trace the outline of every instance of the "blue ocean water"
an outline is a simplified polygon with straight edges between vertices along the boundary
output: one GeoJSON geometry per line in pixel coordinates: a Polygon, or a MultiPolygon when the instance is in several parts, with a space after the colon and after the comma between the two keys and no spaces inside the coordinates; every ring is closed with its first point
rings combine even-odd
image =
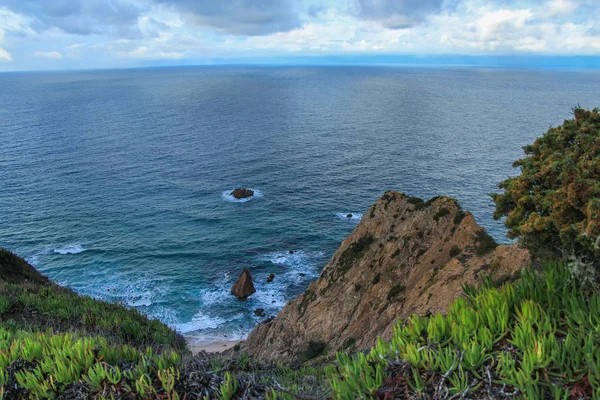
{"type": "Polygon", "coordinates": [[[498,240],[505,240],[503,226],[491,219],[492,201],[485,195],[495,190],[497,182],[516,172],[510,165],[522,154],[521,147],[570,116],[570,108],[578,103],[586,108],[599,105],[600,72],[475,68],[339,67],[200,67],[57,73],[0,73],[0,245],[25,257],[43,273],[81,293],[133,306],[200,340],[243,337],[258,321],[252,310],[263,307],[271,316],[315,279],[342,239],[352,231],[360,215],[386,190],[397,190],[425,198],[440,194],[456,196],[498,240]],[[251,269],[258,291],[247,302],[240,302],[229,295],[229,289],[244,266],[251,269]],[[239,186],[255,189],[258,195],[246,202],[235,201],[227,193],[239,186]],[[274,283],[264,281],[271,272],[277,274],[274,283]]]}

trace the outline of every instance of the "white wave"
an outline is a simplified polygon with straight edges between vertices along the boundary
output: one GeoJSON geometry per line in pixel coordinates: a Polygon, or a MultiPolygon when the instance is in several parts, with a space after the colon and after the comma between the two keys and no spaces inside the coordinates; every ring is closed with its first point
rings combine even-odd
{"type": "Polygon", "coordinates": [[[230,274],[224,273],[222,278],[217,286],[211,289],[207,289],[203,290],[200,294],[200,299],[205,306],[209,306],[222,303],[233,298],[230,294],[230,290],[233,283],[230,278],[230,274]]]}
{"type": "MultiPolygon", "coordinates": [[[[271,282],[273,283],[259,283],[255,285],[257,292],[251,296],[250,300],[253,304],[253,311],[257,308],[262,308],[269,313],[275,313],[285,306],[287,301],[284,294],[290,279],[286,279],[280,275],[279,279],[279,283],[271,282]]],[[[262,317],[257,317],[258,319],[262,319],[262,317]]]]}
{"type": "Polygon", "coordinates": [[[25,259],[25,261],[29,264],[33,266],[36,266],[38,262],[39,256],[38,254],[34,255],[33,255],[25,259]]]}
{"type": "MultiPolygon", "coordinates": [[[[306,252],[299,250],[291,252],[274,252],[265,254],[259,257],[259,261],[268,261],[282,268],[280,273],[275,272],[275,280],[271,283],[265,284],[268,291],[277,290],[278,294],[283,294],[289,285],[297,285],[318,277],[319,272],[317,262],[324,257],[324,253],[320,252],[306,252]]],[[[286,299],[276,294],[271,301],[275,300],[277,305],[281,307],[286,304],[286,299]]]]}
{"type": "Polygon", "coordinates": [[[212,317],[205,314],[199,311],[192,319],[191,321],[184,323],[176,324],[175,329],[182,333],[186,333],[200,331],[208,329],[215,329],[224,324],[240,317],[242,315],[237,315],[229,321],[226,320],[220,317],[212,317]]]}
{"type": "Polygon", "coordinates": [[[238,341],[245,340],[250,332],[238,330],[236,331],[229,331],[228,333],[206,332],[192,332],[185,334],[185,335],[192,344],[197,345],[204,345],[224,341],[238,341]]]}
{"type": "Polygon", "coordinates": [[[351,221],[355,222],[359,222],[362,218],[364,214],[359,213],[344,212],[340,213],[336,213],[336,217],[341,220],[351,221]]]}
{"type": "Polygon", "coordinates": [[[64,255],[71,254],[78,254],[86,250],[81,246],[77,244],[72,244],[74,245],[67,245],[53,250],[53,253],[64,255]]]}
{"type": "Polygon", "coordinates": [[[200,295],[201,300],[204,305],[208,306],[212,305],[219,304],[229,299],[230,295],[230,289],[220,287],[216,289],[211,289],[203,291],[200,295]]]}
{"type": "Polygon", "coordinates": [[[263,195],[261,191],[256,189],[249,189],[255,192],[253,196],[241,199],[237,199],[233,196],[230,194],[233,192],[233,188],[232,190],[227,190],[223,192],[222,193],[222,199],[229,202],[240,203],[244,203],[249,201],[255,198],[259,198],[263,197],[263,195]]]}

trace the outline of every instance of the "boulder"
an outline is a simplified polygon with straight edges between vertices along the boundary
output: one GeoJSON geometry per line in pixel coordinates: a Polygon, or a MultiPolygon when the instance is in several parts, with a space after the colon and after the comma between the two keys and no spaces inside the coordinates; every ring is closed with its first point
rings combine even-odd
{"type": "Polygon", "coordinates": [[[273,281],[275,277],[275,276],[272,272],[268,277],[266,281],[268,283],[274,282],[273,281]]]}
{"type": "Polygon", "coordinates": [[[264,309],[262,308],[258,308],[254,310],[254,315],[260,317],[265,317],[266,315],[266,313],[264,309]]]}
{"type": "Polygon", "coordinates": [[[249,271],[246,267],[240,275],[237,281],[233,286],[231,290],[231,294],[235,296],[240,300],[244,300],[257,291],[253,284],[252,278],[249,271]]]}
{"type": "Polygon", "coordinates": [[[231,193],[232,196],[237,199],[242,199],[246,198],[251,197],[254,195],[254,191],[249,189],[243,188],[235,188],[231,193]]]}
{"type": "Polygon", "coordinates": [[[346,217],[348,218],[352,218],[353,216],[353,214],[349,213],[349,215],[348,213],[346,217]]]}

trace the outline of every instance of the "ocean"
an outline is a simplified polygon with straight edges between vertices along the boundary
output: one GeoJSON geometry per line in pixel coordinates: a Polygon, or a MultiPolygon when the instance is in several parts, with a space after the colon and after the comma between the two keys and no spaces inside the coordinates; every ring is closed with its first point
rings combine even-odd
{"type": "Polygon", "coordinates": [[[571,116],[570,109],[577,104],[589,108],[600,105],[600,71],[477,68],[345,67],[280,67],[215,66],[79,72],[2,73],[0,81],[0,246],[19,254],[52,279],[83,294],[132,306],[199,341],[243,338],[261,318],[254,315],[254,310],[261,307],[271,316],[308,286],[371,204],[387,189],[425,198],[441,195],[455,196],[498,241],[507,242],[502,223],[492,219],[493,204],[487,194],[495,191],[498,182],[519,172],[511,164],[522,155],[521,147],[571,116]],[[242,303],[228,293],[243,268],[250,268],[258,292],[242,303]],[[256,195],[248,201],[237,201],[228,194],[236,187],[254,188],[256,195]],[[272,284],[265,281],[270,272],[276,275],[272,284]]]}

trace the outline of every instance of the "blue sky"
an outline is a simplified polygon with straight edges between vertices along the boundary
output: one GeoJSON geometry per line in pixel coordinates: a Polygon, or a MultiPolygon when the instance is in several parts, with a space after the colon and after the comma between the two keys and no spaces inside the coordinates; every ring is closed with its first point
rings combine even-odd
{"type": "Polygon", "coordinates": [[[147,66],[235,63],[324,63],[399,62],[428,64],[448,63],[505,64],[517,59],[516,64],[600,66],[600,0],[339,0],[327,2],[308,0],[0,0],[0,70],[30,70],[116,68],[147,66]]]}

